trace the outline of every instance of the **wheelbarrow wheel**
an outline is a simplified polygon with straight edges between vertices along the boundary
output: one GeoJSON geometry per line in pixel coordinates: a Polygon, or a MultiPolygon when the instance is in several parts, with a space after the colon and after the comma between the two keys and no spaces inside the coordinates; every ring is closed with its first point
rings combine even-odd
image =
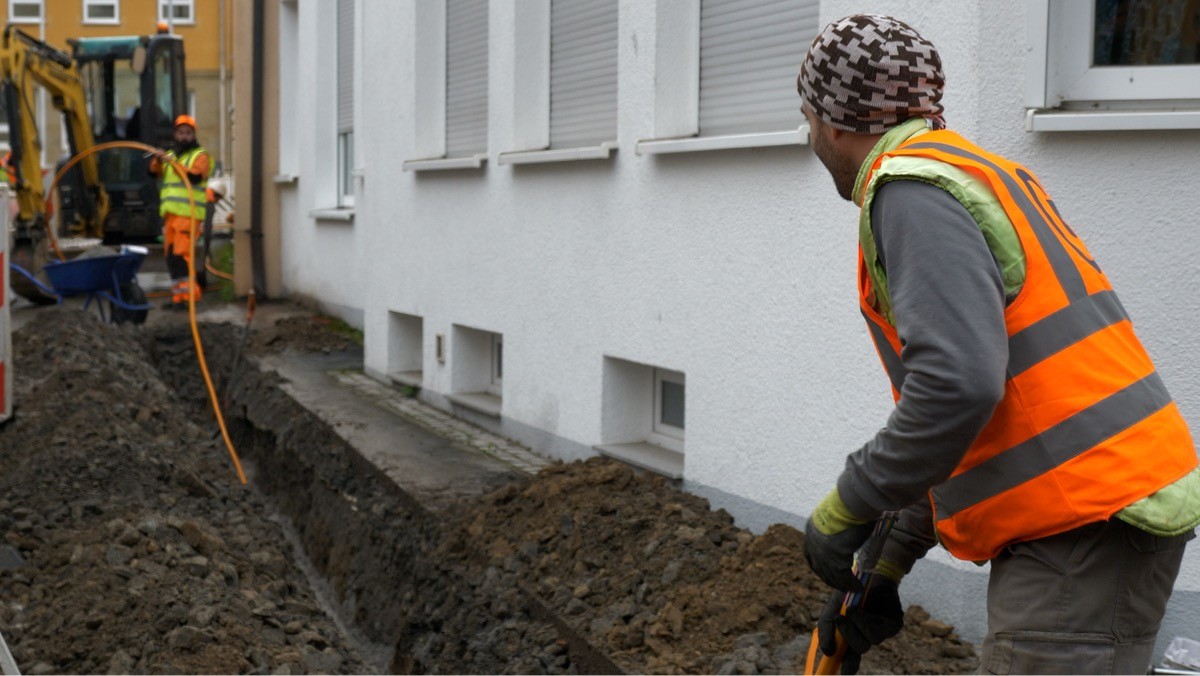
{"type": "MultiPolygon", "coordinates": [[[[110,300],[109,304],[111,321],[115,324],[122,324],[126,323],[141,324],[145,322],[148,314],[148,310],[134,310],[123,308],[110,300]]],[[[135,305],[145,305],[147,301],[144,291],[134,282],[123,282],[119,286],[120,295],[126,304],[135,305]]]]}

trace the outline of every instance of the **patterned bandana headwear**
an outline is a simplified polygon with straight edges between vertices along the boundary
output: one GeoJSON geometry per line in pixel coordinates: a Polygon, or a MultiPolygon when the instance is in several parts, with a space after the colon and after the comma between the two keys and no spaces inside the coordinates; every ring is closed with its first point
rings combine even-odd
{"type": "Polygon", "coordinates": [[[862,14],[847,17],[830,24],[815,39],[804,60],[798,80],[799,94],[814,115],[834,128],[861,134],[880,134],[909,118],[926,117],[935,129],[943,127],[941,99],[945,82],[940,57],[932,44],[902,21],[886,16],[862,14]]]}

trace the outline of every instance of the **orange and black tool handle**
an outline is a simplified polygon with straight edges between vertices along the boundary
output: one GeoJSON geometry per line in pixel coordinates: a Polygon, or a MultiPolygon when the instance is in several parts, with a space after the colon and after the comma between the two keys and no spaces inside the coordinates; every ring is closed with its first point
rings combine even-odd
{"type": "Polygon", "coordinates": [[[819,648],[819,641],[818,630],[814,628],[805,663],[805,674],[828,675],[839,674],[841,666],[848,648],[847,644],[840,633],[835,629],[836,648],[833,655],[824,655],[819,648]]]}
{"type": "MultiPolygon", "coordinates": [[[[871,573],[877,563],[885,542],[897,518],[897,512],[885,512],[876,522],[871,536],[854,559],[853,570],[856,576],[863,585],[863,591],[859,593],[846,593],[839,614],[844,616],[850,608],[861,607],[870,588],[869,581],[871,573]]],[[[820,651],[818,630],[814,629],[805,664],[805,674],[839,674],[848,646],[841,634],[835,629],[836,648],[833,655],[825,655],[820,651]]]]}

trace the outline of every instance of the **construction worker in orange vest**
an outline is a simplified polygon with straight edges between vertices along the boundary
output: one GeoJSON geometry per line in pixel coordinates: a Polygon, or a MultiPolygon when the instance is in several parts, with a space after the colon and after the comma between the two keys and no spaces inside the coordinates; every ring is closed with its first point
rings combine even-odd
{"type": "Polygon", "coordinates": [[[198,238],[200,225],[203,221],[207,205],[206,183],[211,171],[210,157],[198,143],[196,137],[196,121],[189,115],[179,115],[175,121],[173,146],[168,150],[162,151],[152,159],[150,169],[151,173],[164,177],[160,193],[160,214],[164,221],[163,244],[168,270],[172,283],[172,297],[167,307],[185,307],[190,295],[195,301],[200,299],[202,289],[188,281],[188,267],[194,256],[192,233],[194,227],[198,238]],[[183,169],[190,183],[190,192],[182,177],[177,173],[171,161],[178,163],[183,169]]]}
{"type": "Polygon", "coordinates": [[[849,456],[835,487],[814,511],[806,527],[805,558],[821,579],[842,592],[869,587],[861,608],[840,612],[842,593],[835,593],[817,625],[820,651],[832,656],[839,632],[849,649],[842,673],[856,671],[862,652],[900,631],[903,620],[897,585],[936,542],[960,559],[990,564],[988,623],[980,670],[985,673],[1148,673],[1156,637],[1187,543],[1200,523],[1200,473],[1193,438],[1104,273],[1032,172],[945,129],[941,101],[945,79],[937,49],[909,25],[884,15],[855,15],[833,22],[818,35],[804,60],[797,82],[814,152],[832,176],[839,195],[859,206],[859,305],[892,387],[895,407],[882,430],[849,456]],[[873,568],[853,571],[852,560],[882,515],[900,513],[873,568]]]}

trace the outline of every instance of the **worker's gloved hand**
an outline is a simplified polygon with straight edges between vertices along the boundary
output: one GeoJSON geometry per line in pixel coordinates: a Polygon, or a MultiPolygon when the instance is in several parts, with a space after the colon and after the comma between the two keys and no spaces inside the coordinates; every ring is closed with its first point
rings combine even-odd
{"type": "Polygon", "coordinates": [[[840,633],[847,646],[841,669],[841,674],[856,674],[859,669],[862,655],[872,647],[897,634],[902,629],[904,616],[898,593],[898,587],[895,582],[881,575],[873,575],[861,606],[856,609],[848,609],[845,617],[839,613],[845,596],[837,591],[832,594],[818,621],[817,629],[820,651],[827,655],[833,655],[836,650],[836,632],[840,633]]]}
{"type": "Polygon", "coordinates": [[[873,532],[873,523],[853,517],[835,489],[817,507],[807,522],[804,546],[805,558],[814,572],[825,582],[836,589],[844,591],[857,591],[862,588],[852,571],[853,558],[855,553],[873,532]]]}

